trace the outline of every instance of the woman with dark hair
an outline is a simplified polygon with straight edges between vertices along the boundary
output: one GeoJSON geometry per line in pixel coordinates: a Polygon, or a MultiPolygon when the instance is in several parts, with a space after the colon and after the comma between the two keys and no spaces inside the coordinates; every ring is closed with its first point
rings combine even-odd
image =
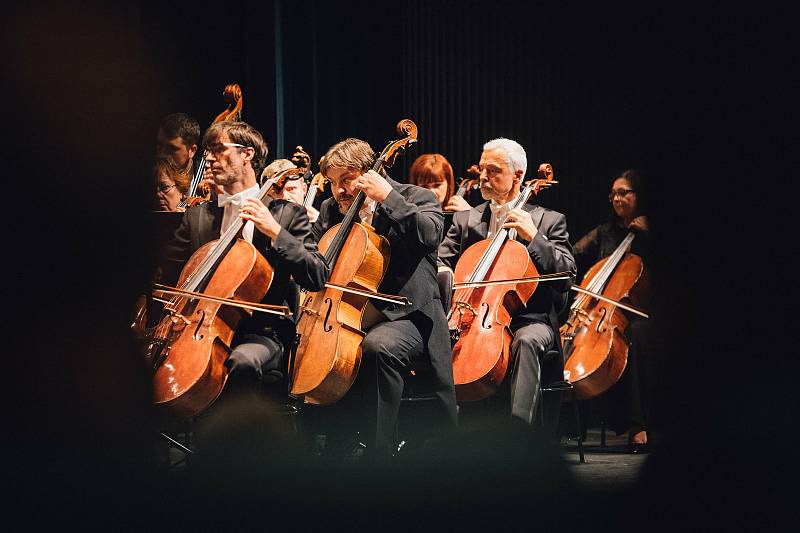
{"type": "MultiPolygon", "coordinates": [[[[612,209],[611,220],[596,227],[576,243],[574,251],[579,276],[583,276],[590,267],[602,259],[612,254],[629,232],[635,233],[630,252],[641,257],[647,267],[650,243],[649,223],[645,213],[645,198],[644,183],[640,172],[630,168],[614,180],[608,197],[612,209]]],[[[649,352],[647,340],[650,336],[650,320],[641,319],[631,314],[626,314],[630,321],[624,333],[630,344],[627,366],[619,382],[606,392],[609,406],[607,417],[608,425],[619,434],[627,430],[629,450],[635,453],[644,450],[648,442],[647,427],[647,407],[645,369],[649,352]]]]}

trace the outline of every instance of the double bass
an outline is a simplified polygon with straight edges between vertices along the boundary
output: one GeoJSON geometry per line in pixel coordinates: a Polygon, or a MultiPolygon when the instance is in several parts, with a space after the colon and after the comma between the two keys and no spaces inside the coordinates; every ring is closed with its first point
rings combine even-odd
{"type": "Polygon", "coordinates": [[[629,343],[624,334],[630,320],[617,308],[625,309],[648,319],[648,315],[633,307],[626,305],[621,301],[629,300],[633,303],[639,303],[645,299],[649,289],[648,276],[640,257],[627,252],[636,234],[630,232],[610,256],[599,261],[588,270],[581,285],[572,289],[579,293],[570,308],[569,318],[560,330],[566,361],[564,367],[565,377],[574,385],[577,399],[590,399],[604,392],[619,380],[627,364],[629,343]]]}
{"type": "MultiPolygon", "coordinates": [[[[184,209],[198,204],[211,199],[211,189],[201,183],[203,179],[206,168],[206,154],[205,152],[191,181],[187,193],[186,198],[179,203],[179,207],[184,209]]],[[[213,121],[211,125],[225,121],[236,121],[241,120],[242,108],[243,108],[241,87],[235,83],[226,86],[223,92],[223,97],[228,105],[213,121]]]]}
{"type": "MultiPolygon", "coordinates": [[[[509,365],[512,335],[509,324],[517,311],[525,306],[536,290],[539,281],[546,279],[565,279],[566,276],[548,275],[540,276],[525,245],[510,238],[508,229],[500,228],[492,238],[479,241],[465,250],[457,262],[454,273],[454,295],[448,318],[448,323],[453,343],[453,371],[457,400],[462,401],[477,401],[494,394],[503,382],[509,365]]],[[[520,208],[541,190],[554,185],[552,166],[546,163],[539,166],[537,178],[528,182],[512,204],[512,208],[520,208]]]]}
{"type": "MultiPolygon", "coordinates": [[[[356,221],[366,196],[361,190],[354,200],[342,222],[328,230],[319,242],[319,249],[331,267],[330,279],[323,291],[308,294],[300,307],[301,314],[297,327],[299,342],[292,365],[290,394],[303,398],[304,403],[326,405],[338,401],[351,387],[359,370],[361,358],[361,343],[365,335],[361,328],[361,321],[368,298],[380,298],[394,301],[403,300],[376,293],[388,267],[390,254],[389,241],[367,225],[356,221]]],[[[397,131],[403,138],[388,143],[371,169],[377,172],[392,165],[401,151],[417,141],[417,128],[413,121],[405,119],[398,122],[397,131]]]]}
{"type": "MultiPolygon", "coordinates": [[[[249,311],[255,310],[289,316],[288,308],[263,304],[244,305],[250,302],[260,302],[267,293],[273,278],[273,267],[253,245],[240,237],[245,222],[238,218],[217,240],[208,242],[193,253],[181,271],[177,288],[155,287],[161,294],[174,295],[171,300],[164,300],[166,314],[150,333],[144,359],[153,368],[153,400],[156,406],[179,416],[188,417],[200,413],[219,396],[227,379],[227,371],[224,364],[231,352],[231,344],[238,321],[249,311]]],[[[257,198],[269,202],[270,188],[283,186],[288,179],[299,179],[303,170],[294,168],[286,170],[263,184],[257,198]]]]}

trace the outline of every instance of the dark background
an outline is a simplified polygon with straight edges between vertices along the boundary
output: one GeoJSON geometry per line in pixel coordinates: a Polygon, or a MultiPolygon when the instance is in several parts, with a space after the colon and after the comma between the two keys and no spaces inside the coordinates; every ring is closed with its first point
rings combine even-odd
{"type": "MultiPolygon", "coordinates": [[[[790,14],[755,5],[740,9],[673,5],[565,7],[517,2],[292,2],[163,4],[143,1],[117,5],[89,2],[8,7],[3,20],[5,249],[6,284],[3,452],[11,523],[136,524],[159,529],[150,517],[162,513],[187,522],[191,503],[172,511],[163,503],[168,486],[155,474],[150,455],[154,430],[147,385],[128,327],[131,304],[149,282],[155,264],[155,229],[148,215],[152,194],[150,171],[158,121],[167,113],[185,111],[206,127],[223,108],[223,86],[237,81],[244,91],[244,118],[263,132],[273,157],[290,156],[294,145],[303,144],[315,162],[331,144],[347,136],[359,137],[382,149],[399,118],[410,117],[418,123],[421,143],[391,173],[402,179],[417,154],[438,151],[450,159],[458,176],[479,158],[482,143],[495,136],[515,137],[526,149],[531,170],[541,161],[552,162],[560,185],[541,195],[542,204],[566,213],[573,241],[607,217],[606,196],[612,178],[627,167],[642,167],[650,176],[651,222],[658,244],[659,298],[653,303],[664,343],[659,359],[660,448],[651,453],[636,493],[578,496],[589,507],[575,510],[569,493],[559,494],[558,504],[537,506],[524,498],[530,477],[496,485],[498,495],[516,495],[531,528],[542,516],[569,517],[595,529],[617,526],[654,530],[712,524],[720,527],[769,529],[794,514],[791,491],[797,357],[782,343],[796,329],[787,324],[789,264],[776,254],[792,248],[793,171],[773,168],[794,146],[772,123],[793,116],[785,97],[797,94],[797,85],[776,76],[796,69],[790,30],[772,22],[790,14]]],[[[218,520],[255,516],[223,498],[226,508],[218,520]]],[[[442,486],[427,503],[446,502],[450,487],[442,486]]],[[[547,493],[549,476],[534,483],[547,493]]],[[[429,483],[433,477],[424,472],[414,478],[429,483]]],[[[472,464],[498,460],[495,453],[472,464]]]]}
{"type": "Polygon", "coordinates": [[[142,37],[157,80],[158,106],[145,110],[156,125],[159,117],[180,110],[196,116],[204,129],[225,106],[220,94],[227,83],[239,82],[244,94],[244,118],[262,131],[270,146],[270,158],[290,157],[295,145],[302,145],[316,161],[330,145],[349,135],[365,139],[378,151],[394,136],[394,126],[400,118],[409,117],[419,126],[419,143],[392,174],[403,179],[414,157],[427,152],[441,153],[450,160],[458,177],[479,158],[483,142],[502,135],[519,141],[527,151],[531,173],[542,162],[552,162],[560,185],[541,199],[544,204],[568,214],[571,233],[576,240],[604,218],[608,209],[603,200],[613,178],[627,168],[679,165],[681,136],[690,135],[696,116],[688,100],[706,73],[697,71],[687,21],[669,19],[669,14],[574,6],[556,9],[548,5],[507,2],[412,1],[395,4],[360,1],[318,2],[305,0],[240,6],[222,3],[188,11],[184,5],[141,2],[128,18],[142,37]],[[276,98],[283,98],[281,113],[276,112],[276,98]]]}

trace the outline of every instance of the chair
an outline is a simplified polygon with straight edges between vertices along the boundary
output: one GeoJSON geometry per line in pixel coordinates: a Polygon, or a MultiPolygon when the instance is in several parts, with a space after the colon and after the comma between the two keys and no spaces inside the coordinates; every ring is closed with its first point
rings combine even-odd
{"type": "MultiPolygon", "coordinates": [[[[570,399],[573,406],[577,431],[577,441],[580,463],[586,463],[583,447],[583,430],[581,424],[578,404],[574,387],[566,378],[565,380],[557,381],[544,385],[540,384],[541,398],[539,405],[540,424],[545,427],[545,411],[543,405],[544,401],[544,393],[558,392],[560,397],[564,396],[559,393],[570,392],[570,399]]],[[[553,350],[549,350],[544,357],[545,360],[555,357],[560,357],[560,352],[553,350]]],[[[558,430],[557,422],[554,426],[554,431],[558,430]]]]}

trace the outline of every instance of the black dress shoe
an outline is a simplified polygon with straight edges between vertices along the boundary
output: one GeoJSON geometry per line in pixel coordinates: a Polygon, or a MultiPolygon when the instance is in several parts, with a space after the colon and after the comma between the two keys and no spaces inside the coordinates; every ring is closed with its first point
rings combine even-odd
{"type": "Polygon", "coordinates": [[[628,442],[628,453],[633,454],[640,454],[647,453],[650,451],[649,447],[649,443],[640,444],[632,442],[628,442]]]}

